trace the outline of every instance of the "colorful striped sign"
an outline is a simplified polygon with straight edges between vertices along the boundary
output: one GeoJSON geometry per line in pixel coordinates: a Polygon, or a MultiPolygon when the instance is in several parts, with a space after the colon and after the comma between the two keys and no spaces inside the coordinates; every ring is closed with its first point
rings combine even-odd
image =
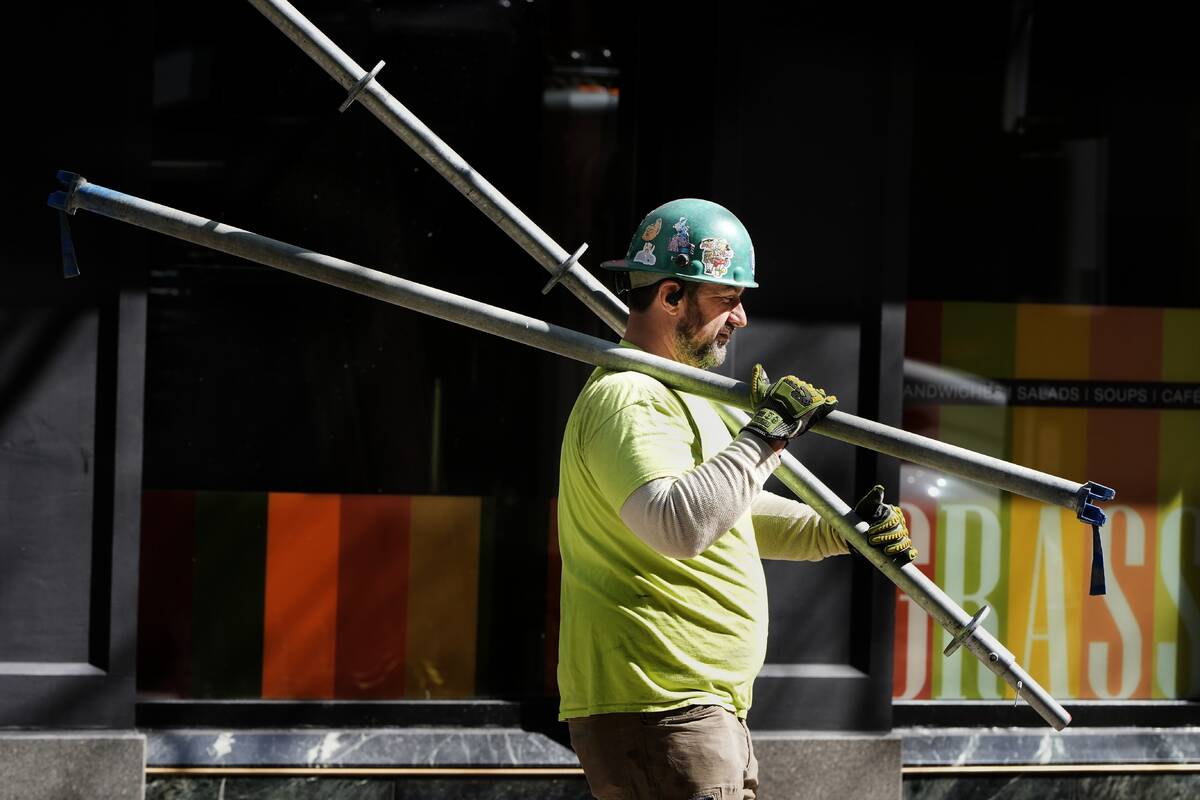
{"type": "MultiPolygon", "coordinates": [[[[1200,471],[1194,449],[1200,442],[1200,311],[1025,304],[909,303],[906,343],[905,428],[1079,481],[1090,479],[1118,488],[1117,500],[1107,505],[1110,521],[1103,529],[1108,595],[1088,596],[1091,533],[1072,513],[913,465],[902,468],[902,503],[921,554],[918,565],[971,613],[985,603],[993,608],[987,625],[1054,697],[1093,699],[1172,698],[1200,696],[1200,471]]],[[[1013,696],[1009,688],[961,651],[947,660],[939,653],[950,638],[904,596],[897,595],[894,697],[908,699],[983,699],[1013,696]]]]}
{"type": "Polygon", "coordinates": [[[139,690],[145,697],[327,699],[463,698],[476,694],[477,639],[487,638],[487,628],[479,624],[481,535],[484,504],[476,497],[401,496],[147,491],[143,496],[142,564],[139,606],[139,690]]]}

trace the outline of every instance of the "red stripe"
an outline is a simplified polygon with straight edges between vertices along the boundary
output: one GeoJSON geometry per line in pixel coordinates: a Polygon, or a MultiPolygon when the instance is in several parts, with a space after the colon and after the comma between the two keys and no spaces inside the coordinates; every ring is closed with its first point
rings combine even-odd
{"type": "MultiPolygon", "coordinates": [[[[936,365],[942,362],[942,302],[914,301],[907,303],[905,357],[936,365]]],[[[911,600],[901,600],[902,594],[897,589],[894,642],[893,695],[900,696],[906,687],[909,669],[919,669],[917,665],[907,664],[909,614],[920,610],[911,600]]],[[[936,578],[937,503],[924,492],[924,485],[910,485],[902,481],[900,492],[902,501],[919,507],[929,521],[931,545],[922,549],[920,569],[931,578],[936,578]]],[[[903,407],[903,429],[938,439],[940,422],[939,405],[923,404],[906,400],[903,407]]],[[[919,699],[928,699],[931,693],[932,677],[931,649],[936,629],[929,617],[925,616],[922,622],[926,629],[926,658],[921,688],[915,696],[919,699]]],[[[918,469],[927,470],[910,466],[903,471],[909,477],[918,469]]]]}
{"type": "Polygon", "coordinates": [[[191,697],[192,606],[195,523],[195,493],[186,491],[147,491],[142,496],[141,564],[148,567],[140,571],[139,593],[137,682],[139,691],[181,697],[191,697]]]}
{"type": "Polygon", "coordinates": [[[544,683],[546,694],[551,697],[558,694],[557,671],[560,618],[561,568],[561,558],[558,539],[557,514],[557,498],[553,498],[549,505],[547,552],[547,581],[545,626],[546,638],[544,672],[544,683]]]}
{"type": "MultiPolygon", "coordinates": [[[[911,302],[907,304],[905,335],[905,359],[912,359],[935,365],[941,363],[942,302],[911,302]]],[[[921,404],[905,401],[903,407],[903,429],[938,438],[939,415],[937,404],[921,404]]]]}
{"type": "Polygon", "coordinates": [[[907,304],[905,330],[905,357],[919,360],[934,364],[940,364],[942,349],[941,340],[942,302],[912,301],[907,304]]]}
{"type": "Polygon", "coordinates": [[[902,594],[897,587],[896,591],[893,651],[894,656],[893,675],[893,698],[900,697],[905,689],[907,677],[907,671],[910,667],[906,657],[906,647],[909,618],[908,608],[902,600],[902,594]]]}
{"type": "Polygon", "coordinates": [[[335,696],[342,699],[386,699],[404,697],[409,568],[409,547],[411,502],[408,496],[347,495],[343,498],[341,513],[341,537],[338,581],[337,640],[335,696]]]}
{"type": "MultiPolygon", "coordinates": [[[[928,543],[920,543],[917,568],[932,580],[937,580],[936,561],[938,534],[938,502],[923,491],[909,491],[906,495],[903,490],[908,484],[902,483],[904,501],[918,508],[928,521],[929,533],[928,543]]],[[[925,615],[923,621],[926,631],[925,639],[927,646],[922,685],[914,699],[927,699],[931,698],[933,658],[940,657],[935,638],[941,628],[935,625],[931,617],[925,615]]],[[[899,600],[901,593],[897,588],[897,619],[905,617],[904,635],[907,636],[908,613],[900,613],[902,608],[906,612],[917,612],[922,610],[910,599],[903,602],[899,600]]],[[[900,633],[898,629],[895,642],[898,664],[904,662],[907,652],[907,639],[899,639],[900,633]]],[[[894,668],[894,685],[897,695],[904,689],[903,684],[896,681],[902,670],[894,668]]],[[[907,670],[909,665],[902,663],[903,670],[907,670]]],[[[925,435],[937,435],[936,430],[925,435]]],[[[906,517],[911,529],[911,517],[906,517]]]]}

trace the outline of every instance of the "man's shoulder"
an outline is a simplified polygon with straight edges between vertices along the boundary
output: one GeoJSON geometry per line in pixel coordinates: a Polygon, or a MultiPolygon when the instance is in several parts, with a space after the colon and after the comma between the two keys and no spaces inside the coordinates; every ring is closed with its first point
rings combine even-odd
{"type": "Polygon", "coordinates": [[[679,401],[671,390],[658,380],[642,373],[630,371],[610,371],[597,369],[580,395],[580,402],[595,406],[615,409],[634,404],[647,402],[675,406],[679,401]]]}

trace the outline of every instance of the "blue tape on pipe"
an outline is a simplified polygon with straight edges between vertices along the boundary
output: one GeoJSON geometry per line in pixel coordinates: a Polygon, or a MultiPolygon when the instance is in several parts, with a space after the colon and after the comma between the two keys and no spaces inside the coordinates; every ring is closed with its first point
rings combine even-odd
{"type": "Polygon", "coordinates": [[[1093,596],[1106,595],[1106,589],[1104,563],[1100,530],[1099,525],[1092,525],[1093,538],[1092,543],[1092,555],[1091,580],[1089,594],[1093,596]]]}
{"type": "Polygon", "coordinates": [[[63,278],[79,277],[80,273],[67,219],[67,213],[63,211],[59,213],[60,225],[60,241],[63,263],[63,278]]]}
{"type": "Polygon", "coordinates": [[[1106,594],[1106,585],[1104,569],[1104,562],[1100,529],[1107,521],[1106,513],[1092,502],[1096,500],[1107,501],[1115,498],[1115,489],[1089,480],[1079,491],[1079,509],[1077,515],[1078,519],[1091,526],[1093,534],[1092,541],[1092,562],[1089,595],[1096,596],[1106,594]]]}

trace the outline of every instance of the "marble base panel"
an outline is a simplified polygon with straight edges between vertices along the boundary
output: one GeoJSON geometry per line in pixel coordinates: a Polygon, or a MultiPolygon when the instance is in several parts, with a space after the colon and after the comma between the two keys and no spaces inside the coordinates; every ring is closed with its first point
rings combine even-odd
{"type": "MultiPolygon", "coordinates": [[[[270,778],[189,778],[154,776],[146,783],[146,800],[418,800],[501,800],[588,800],[590,796],[584,779],[406,779],[270,778]]],[[[901,791],[904,800],[1044,800],[1048,798],[1088,798],[1092,800],[1193,800],[1200,795],[1200,774],[1117,774],[1092,776],[982,775],[906,777],[901,791]]],[[[759,800],[771,800],[802,795],[763,787],[759,800]]],[[[856,800],[860,795],[828,795],[836,800],[856,800]]]]}
{"type": "Polygon", "coordinates": [[[0,800],[131,800],[139,800],[143,796],[146,743],[144,736],[131,732],[0,732],[0,800]]]}
{"type": "Polygon", "coordinates": [[[898,800],[901,796],[901,740],[895,735],[841,734],[825,732],[790,731],[786,732],[759,732],[754,734],[754,746],[760,769],[760,797],[772,800],[815,800],[828,798],[864,800],[898,800]]]}
{"type": "MultiPolygon", "coordinates": [[[[1070,728],[1061,733],[1027,728],[905,728],[884,736],[804,731],[756,731],[753,738],[760,763],[761,798],[949,798],[1086,796],[1104,798],[1149,797],[1200,797],[1200,773],[1139,773],[1117,768],[1110,774],[1036,774],[1013,772],[998,774],[910,774],[901,782],[901,766],[959,767],[964,766],[1200,764],[1200,728],[1070,728]]],[[[567,744],[541,733],[500,727],[492,728],[418,728],[235,730],[191,729],[147,732],[149,765],[160,767],[298,767],[577,768],[578,762],[567,744]]],[[[354,777],[334,774],[314,778],[150,776],[147,798],[305,798],[510,797],[585,798],[588,790],[582,776],[528,777],[354,777]]]]}
{"type": "Polygon", "coordinates": [[[584,779],[501,779],[432,779],[416,778],[394,779],[282,778],[182,778],[153,777],[147,784],[146,800],[500,800],[587,800],[591,797],[584,779]]]}
{"type": "Polygon", "coordinates": [[[1071,764],[1200,763],[1200,727],[1156,728],[1068,728],[1059,733],[1049,729],[1009,728],[898,728],[893,732],[902,738],[904,765],[912,766],[1071,764]]]}
{"type": "Polygon", "coordinates": [[[425,767],[579,767],[572,749],[542,734],[514,728],[408,728],[400,729],[375,728],[328,730],[241,730],[231,731],[194,729],[147,732],[149,766],[257,767],[262,766],[332,767],[383,767],[402,766],[425,767]]]}
{"type": "Polygon", "coordinates": [[[1086,798],[1090,800],[1192,800],[1200,796],[1200,774],[1115,774],[1082,776],[1054,775],[1007,774],[1003,775],[961,775],[906,777],[904,781],[904,800],[1045,800],[1049,798],[1086,798]]]}

